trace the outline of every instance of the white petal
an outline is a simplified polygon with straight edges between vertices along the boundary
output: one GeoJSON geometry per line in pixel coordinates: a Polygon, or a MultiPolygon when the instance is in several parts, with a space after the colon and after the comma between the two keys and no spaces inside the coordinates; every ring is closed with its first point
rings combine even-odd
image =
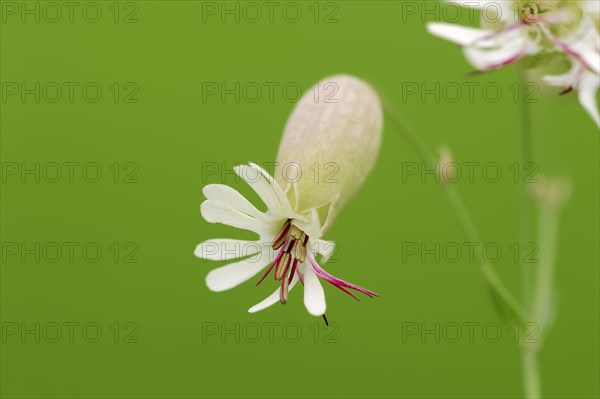
{"type": "Polygon", "coordinates": [[[581,57],[589,68],[592,69],[596,73],[600,73],[600,53],[596,50],[592,48],[585,46],[575,46],[575,50],[578,51],[581,57]]]}
{"type": "Polygon", "coordinates": [[[250,258],[215,269],[208,273],[206,277],[206,284],[210,290],[218,292],[230,289],[250,279],[263,269],[266,265],[270,263],[269,254],[265,252],[250,258]]]}
{"type": "Polygon", "coordinates": [[[252,204],[237,191],[229,186],[218,184],[211,184],[203,187],[203,193],[206,198],[211,201],[246,214],[255,218],[261,218],[262,213],[255,208],[252,204]]]}
{"type": "Polygon", "coordinates": [[[309,313],[314,316],[320,316],[325,314],[326,308],[325,296],[323,288],[318,278],[309,264],[304,267],[304,304],[309,313]]]}
{"type": "Polygon", "coordinates": [[[267,171],[262,168],[258,165],[250,162],[249,166],[252,167],[261,172],[261,173],[270,184],[273,191],[283,211],[284,215],[290,218],[301,218],[301,216],[297,215],[293,210],[287,196],[283,190],[280,186],[267,171]]]}
{"type": "Polygon", "coordinates": [[[493,34],[493,31],[463,26],[455,24],[432,22],[427,24],[427,28],[428,32],[444,39],[449,40],[460,45],[467,46],[492,34],[493,34]]]}
{"type": "Polygon", "coordinates": [[[586,110],[598,126],[600,127],[600,117],[596,100],[596,93],[600,85],[600,76],[588,71],[586,71],[582,77],[579,88],[579,100],[584,109],[586,110]]]}
{"type": "Polygon", "coordinates": [[[268,177],[263,174],[263,170],[261,168],[257,168],[253,163],[249,165],[242,165],[234,167],[234,171],[257,193],[268,209],[270,211],[278,215],[283,215],[283,209],[268,177]]]}
{"type": "Polygon", "coordinates": [[[547,84],[552,86],[556,86],[565,88],[575,86],[576,84],[577,76],[580,72],[580,66],[578,63],[574,63],[572,68],[567,72],[563,74],[559,75],[547,75],[542,77],[542,80],[547,84]]]}
{"type": "Polygon", "coordinates": [[[586,65],[596,73],[600,73],[600,55],[599,51],[600,47],[600,36],[595,27],[594,21],[588,16],[581,24],[577,34],[570,40],[568,40],[565,44],[569,49],[580,57],[586,65]]]}
{"type": "Polygon", "coordinates": [[[527,54],[535,52],[534,47],[530,47],[529,39],[523,33],[520,29],[501,34],[493,40],[488,40],[484,43],[480,43],[476,46],[464,47],[465,56],[474,67],[480,70],[486,70],[498,67],[514,61],[527,54]]]}
{"type": "Polygon", "coordinates": [[[254,218],[231,208],[226,207],[212,201],[206,200],[201,205],[201,213],[205,220],[211,223],[222,223],[234,227],[255,232],[259,234],[262,237],[272,231],[272,227],[264,221],[254,218]]]}
{"type": "MultiPolygon", "coordinates": [[[[259,303],[251,307],[248,311],[250,313],[255,313],[273,305],[274,304],[279,301],[280,297],[280,287],[269,296],[259,303]]],[[[297,274],[294,274],[293,278],[289,285],[288,290],[288,294],[299,280],[297,274]]]]}
{"type": "Polygon", "coordinates": [[[251,241],[231,239],[212,239],[201,243],[195,248],[194,255],[202,259],[220,261],[241,258],[256,254],[262,250],[263,246],[258,241],[251,241]]]}

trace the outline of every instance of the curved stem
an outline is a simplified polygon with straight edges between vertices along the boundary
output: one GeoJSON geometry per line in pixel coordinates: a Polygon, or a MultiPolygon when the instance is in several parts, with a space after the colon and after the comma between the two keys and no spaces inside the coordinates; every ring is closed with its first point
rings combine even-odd
{"type": "Polygon", "coordinates": [[[384,99],[382,97],[382,104],[385,113],[395,126],[399,132],[409,143],[418,154],[423,161],[429,164],[433,164],[436,162],[436,158],[426,145],[421,141],[416,133],[395,111],[394,107],[384,99]]]}
{"type": "MultiPolygon", "coordinates": [[[[480,263],[482,273],[486,280],[510,308],[520,322],[524,321],[526,317],[525,311],[517,299],[512,295],[510,291],[503,283],[494,270],[490,263],[485,260],[480,251],[476,251],[477,257],[480,263]]],[[[459,192],[455,186],[451,184],[443,184],[444,191],[467,237],[470,241],[479,243],[483,242],[480,237],[478,232],[462,199],[459,192]]]]}
{"type": "MultiPolygon", "coordinates": [[[[420,139],[413,129],[396,113],[394,108],[384,99],[383,101],[383,108],[389,119],[403,136],[415,150],[425,163],[434,166],[437,161],[436,157],[420,139]]],[[[453,184],[442,183],[443,190],[467,238],[473,242],[481,242],[479,234],[467,209],[457,189],[453,184]]],[[[525,313],[522,307],[499,278],[491,265],[483,259],[482,254],[478,253],[478,258],[483,276],[490,285],[509,307],[518,319],[525,320],[525,313]]]]}

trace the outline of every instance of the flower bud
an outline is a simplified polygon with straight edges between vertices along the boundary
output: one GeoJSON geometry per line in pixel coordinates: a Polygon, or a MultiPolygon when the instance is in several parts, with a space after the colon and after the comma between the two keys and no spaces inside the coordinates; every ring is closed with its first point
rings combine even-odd
{"type": "Polygon", "coordinates": [[[383,116],[380,100],[375,91],[366,83],[354,77],[346,75],[338,75],[323,79],[303,96],[296,106],[287,122],[278,153],[275,175],[276,180],[287,193],[291,203],[297,212],[302,213],[317,209],[324,231],[328,229],[335,218],[346,204],[358,191],[372,169],[377,157],[382,136],[383,116]]]}

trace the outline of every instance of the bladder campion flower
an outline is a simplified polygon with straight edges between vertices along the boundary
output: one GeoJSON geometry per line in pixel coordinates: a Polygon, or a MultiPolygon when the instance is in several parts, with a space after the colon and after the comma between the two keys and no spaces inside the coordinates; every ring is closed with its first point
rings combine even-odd
{"type": "Polygon", "coordinates": [[[356,299],[355,290],[370,297],[378,296],[374,292],[339,279],[325,271],[320,264],[326,262],[333,252],[334,243],[321,239],[344,206],[357,192],[374,166],[381,141],[383,118],[380,101],[373,89],[364,82],[351,76],[333,76],[320,82],[299,101],[287,123],[279,149],[274,178],[261,167],[253,163],[234,167],[235,173],[248,183],[266,205],[267,211],[261,212],[237,191],[229,186],[218,184],[207,185],[203,190],[206,200],[201,205],[202,216],[210,223],[221,223],[256,233],[260,238],[255,241],[220,239],[208,240],[196,246],[195,255],[204,259],[237,261],[211,271],[205,279],[211,291],[223,291],[234,287],[263,272],[256,284],[261,283],[271,274],[278,284],[278,290],[248,310],[252,313],[265,309],[278,301],[285,304],[292,289],[299,280],[304,286],[304,305],[310,314],[325,317],[326,305],[324,291],[319,279],[324,280],[356,299]],[[336,172],[333,178],[315,178],[314,174],[304,173],[314,164],[332,166],[336,172]]]}

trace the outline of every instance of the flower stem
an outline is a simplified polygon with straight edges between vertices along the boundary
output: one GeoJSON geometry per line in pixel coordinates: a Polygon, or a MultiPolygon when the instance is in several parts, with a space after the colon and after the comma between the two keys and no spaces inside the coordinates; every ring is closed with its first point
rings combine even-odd
{"type": "MultiPolygon", "coordinates": [[[[519,97],[519,118],[520,122],[519,147],[519,152],[520,164],[517,170],[522,171],[529,167],[532,158],[531,151],[531,117],[529,104],[523,96],[519,97]]],[[[520,246],[526,245],[532,241],[532,209],[531,202],[527,188],[527,182],[520,178],[519,181],[519,204],[520,209],[519,214],[519,228],[520,246]]],[[[531,264],[522,261],[522,277],[523,305],[525,309],[530,309],[531,274],[532,276],[531,264]]],[[[526,71],[519,71],[519,83],[522,91],[527,85],[526,71]]]]}
{"type": "Polygon", "coordinates": [[[539,211],[539,243],[538,264],[533,293],[531,313],[533,321],[539,324],[540,331],[544,332],[552,318],[554,301],[553,295],[554,287],[555,261],[556,255],[556,244],[558,240],[558,209],[553,206],[545,206],[542,204],[539,211]]]}
{"type": "Polygon", "coordinates": [[[539,208],[538,219],[538,242],[539,246],[538,261],[532,289],[531,305],[529,312],[538,332],[535,342],[523,342],[522,349],[524,387],[527,398],[541,398],[541,380],[536,357],[543,346],[547,332],[553,321],[555,312],[554,281],[556,258],[556,251],[558,239],[559,213],[560,209],[570,192],[570,188],[559,181],[546,181],[539,184],[547,184],[545,193],[538,195],[539,208]]]}
{"type": "MultiPolygon", "coordinates": [[[[429,149],[419,138],[413,129],[396,113],[394,108],[385,99],[382,101],[384,110],[389,119],[397,129],[410,144],[424,162],[430,166],[435,166],[437,159],[429,149]]],[[[479,234],[467,209],[455,185],[451,183],[442,183],[443,190],[465,234],[470,241],[475,242],[481,242],[479,234]]],[[[478,259],[480,263],[482,273],[485,279],[519,320],[525,320],[525,314],[521,306],[498,276],[491,265],[483,259],[482,254],[478,253],[478,259]]]]}
{"type": "Polygon", "coordinates": [[[525,398],[528,399],[537,399],[541,398],[541,387],[538,363],[538,354],[537,350],[530,350],[524,349],[522,352],[522,367],[524,384],[525,398]]]}
{"type": "MultiPolygon", "coordinates": [[[[526,399],[541,398],[541,380],[538,363],[539,344],[522,343],[521,348],[523,385],[526,399]]],[[[531,114],[529,105],[524,96],[519,96],[519,137],[518,141],[520,165],[518,171],[527,170],[532,161],[531,140],[531,114]]],[[[528,245],[532,240],[532,203],[530,198],[526,181],[519,178],[519,233],[520,241],[519,246],[528,245]]],[[[531,264],[522,259],[521,263],[522,275],[522,287],[523,305],[529,315],[533,317],[532,321],[539,323],[534,311],[532,312],[531,292],[533,289],[531,264]]],[[[519,84],[522,91],[527,85],[526,71],[519,70],[519,84]]]]}

